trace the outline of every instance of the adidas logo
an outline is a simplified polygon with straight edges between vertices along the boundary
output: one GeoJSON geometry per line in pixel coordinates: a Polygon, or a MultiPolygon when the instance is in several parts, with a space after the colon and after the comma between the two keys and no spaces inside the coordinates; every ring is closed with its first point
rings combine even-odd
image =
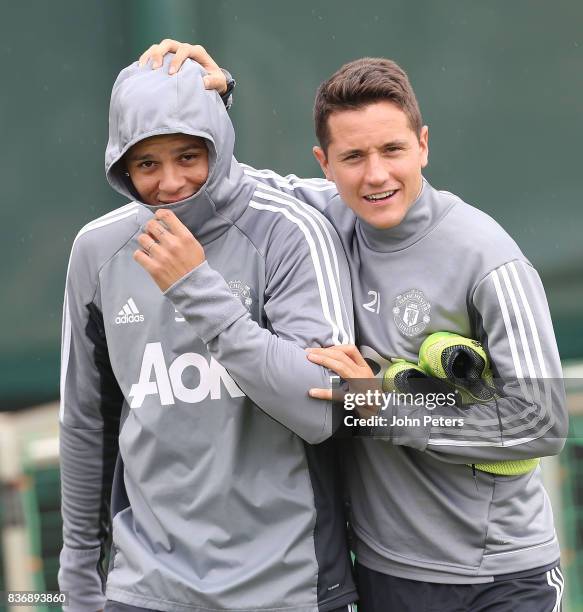
{"type": "Polygon", "coordinates": [[[116,324],[138,323],[144,321],[144,316],[140,314],[138,309],[133,299],[130,297],[127,302],[119,312],[118,315],[115,319],[116,324]]]}

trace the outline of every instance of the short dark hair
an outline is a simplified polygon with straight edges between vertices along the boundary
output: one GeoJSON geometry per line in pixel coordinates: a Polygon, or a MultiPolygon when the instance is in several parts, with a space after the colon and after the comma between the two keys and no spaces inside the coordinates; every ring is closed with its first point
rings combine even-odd
{"type": "Polygon", "coordinates": [[[375,102],[384,101],[392,102],[406,114],[411,128],[419,138],[422,126],[422,117],[415,94],[405,71],[394,61],[383,58],[362,58],[346,64],[320,85],[317,91],[314,106],[314,117],[316,136],[325,153],[330,143],[329,117],[332,113],[343,110],[354,110],[375,102]]]}

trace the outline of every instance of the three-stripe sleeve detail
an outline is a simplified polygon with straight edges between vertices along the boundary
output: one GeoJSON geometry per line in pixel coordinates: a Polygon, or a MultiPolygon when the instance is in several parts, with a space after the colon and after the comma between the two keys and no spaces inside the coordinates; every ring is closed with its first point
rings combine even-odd
{"type": "MultiPolygon", "coordinates": [[[[330,274],[328,251],[330,252],[333,260],[336,284],[340,285],[340,276],[338,260],[336,249],[326,221],[320,213],[307,204],[296,199],[281,193],[275,189],[265,185],[261,185],[261,189],[269,192],[267,193],[257,190],[255,196],[285,205],[293,210],[296,210],[303,218],[307,219],[315,231],[317,236],[321,244],[322,240],[321,232],[325,235],[327,248],[323,247],[322,251],[324,255],[328,273],[330,274]]],[[[335,309],[336,316],[342,320],[342,313],[335,309]]],[[[343,306],[346,312],[346,305],[342,298],[342,292],[340,291],[340,296],[343,306]]],[[[353,343],[354,339],[351,332],[349,342],[353,343]]]]}
{"type": "Polygon", "coordinates": [[[519,411],[511,413],[502,412],[503,440],[496,434],[500,424],[496,415],[484,417],[484,408],[476,407],[477,414],[482,416],[471,416],[471,411],[464,419],[464,428],[458,431],[454,430],[436,429],[433,433],[437,436],[429,438],[432,445],[473,446],[513,446],[530,442],[540,437],[555,425],[551,408],[551,384],[546,380],[547,370],[541,344],[539,332],[521,275],[525,273],[521,268],[526,263],[514,261],[493,270],[482,282],[491,283],[496,298],[499,318],[502,320],[506,337],[507,349],[510,354],[513,371],[508,373],[520,386],[523,402],[519,411]],[[541,398],[541,385],[544,392],[541,398]]]}
{"type": "MultiPolygon", "coordinates": [[[[504,321],[512,354],[515,372],[513,372],[520,385],[525,399],[535,404],[538,408],[538,416],[529,424],[532,429],[548,416],[546,431],[553,423],[552,413],[550,409],[550,382],[546,380],[547,370],[541,346],[539,332],[517,266],[525,266],[526,264],[513,261],[490,273],[495,286],[501,312],[505,307],[509,315],[504,321]],[[544,390],[544,398],[541,398],[541,383],[544,390]]],[[[523,413],[518,414],[513,418],[516,420],[524,418],[527,408],[523,413]]]]}
{"type": "Polygon", "coordinates": [[[274,194],[257,190],[249,206],[257,210],[268,211],[282,215],[299,228],[307,242],[316,278],[320,300],[324,317],[332,329],[332,337],[335,344],[353,343],[354,339],[347,315],[348,311],[344,302],[340,288],[340,280],[337,254],[332,238],[324,221],[317,212],[294,198],[290,198],[284,194],[274,194]]]}
{"type": "Polygon", "coordinates": [[[266,169],[258,170],[249,166],[244,164],[240,164],[246,175],[258,180],[265,179],[269,179],[282,188],[292,191],[297,187],[308,189],[315,191],[337,191],[336,184],[325,179],[317,178],[300,178],[293,174],[283,177],[271,170],[266,169]]]}
{"type": "Polygon", "coordinates": [[[513,262],[508,264],[511,271],[524,307],[527,318],[530,328],[541,372],[543,378],[547,378],[547,371],[539,336],[535,321],[522,284],[517,272],[515,263],[513,262]]]}

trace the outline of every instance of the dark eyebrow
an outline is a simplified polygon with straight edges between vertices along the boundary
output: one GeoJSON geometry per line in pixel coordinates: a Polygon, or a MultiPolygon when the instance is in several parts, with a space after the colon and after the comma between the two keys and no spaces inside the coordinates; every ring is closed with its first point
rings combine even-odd
{"type": "MultiPolygon", "coordinates": [[[[394,140],[383,144],[380,148],[384,149],[389,148],[404,148],[407,146],[407,142],[402,140],[394,140]]],[[[339,153],[339,157],[343,158],[348,157],[355,154],[361,154],[363,151],[360,149],[351,149],[339,153]]]]}
{"type": "Polygon", "coordinates": [[[339,153],[339,156],[342,157],[346,157],[354,154],[358,154],[362,153],[362,150],[358,149],[351,149],[349,150],[343,151],[339,153]]]}
{"type": "Polygon", "coordinates": [[[402,140],[394,140],[396,141],[391,141],[383,145],[383,148],[403,147],[407,147],[407,142],[402,140]]]}

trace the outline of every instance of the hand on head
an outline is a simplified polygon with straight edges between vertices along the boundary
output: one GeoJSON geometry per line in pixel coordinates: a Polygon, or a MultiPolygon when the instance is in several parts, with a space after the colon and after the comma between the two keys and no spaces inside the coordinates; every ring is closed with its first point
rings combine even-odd
{"type": "Polygon", "coordinates": [[[218,65],[208,53],[201,45],[193,45],[170,39],[164,39],[160,43],[152,45],[139,57],[139,65],[142,66],[151,60],[153,70],[162,66],[164,56],[169,53],[176,53],[169,68],[169,74],[173,74],[179,71],[185,60],[189,58],[195,60],[209,73],[204,77],[204,81],[206,89],[216,89],[220,95],[225,93],[227,89],[227,81],[225,75],[218,65]]]}

